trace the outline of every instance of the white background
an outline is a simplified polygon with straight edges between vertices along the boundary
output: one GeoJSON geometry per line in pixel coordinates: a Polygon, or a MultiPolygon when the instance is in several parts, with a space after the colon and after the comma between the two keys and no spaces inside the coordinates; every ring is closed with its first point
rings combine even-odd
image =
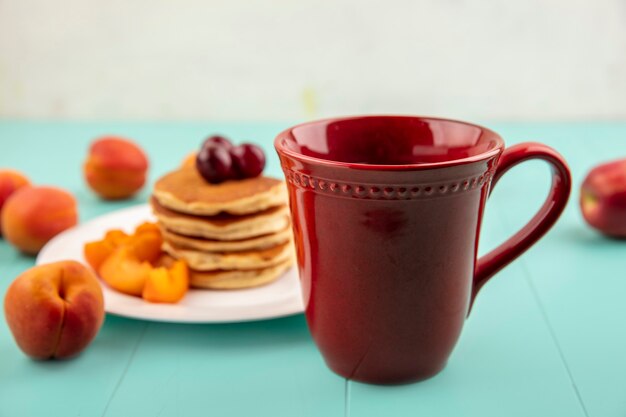
{"type": "Polygon", "coordinates": [[[0,118],[187,120],[288,120],[356,113],[409,113],[492,120],[585,120],[626,118],[626,0],[527,0],[505,1],[433,0],[350,1],[280,0],[251,1],[233,0],[0,0],[0,118]]]}

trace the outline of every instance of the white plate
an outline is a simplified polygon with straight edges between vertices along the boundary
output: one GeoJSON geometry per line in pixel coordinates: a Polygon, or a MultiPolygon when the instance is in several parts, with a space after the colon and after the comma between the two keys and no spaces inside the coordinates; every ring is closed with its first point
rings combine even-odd
{"type": "MultiPolygon", "coordinates": [[[[126,295],[113,290],[101,282],[105,300],[105,310],[109,313],[139,319],[167,322],[207,323],[222,322],[235,322],[266,319],[296,314],[303,311],[299,282],[296,269],[292,268],[272,284],[256,288],[230,291],[190,290],[182,301],[176,304],[155,304],[144,301],[140,298],[126,295]]],[[[116,211],[99,217],[61,233],[49,242],[40,252],[36,261],[37,265],[62,260],[76,260],[86,264],[83,254],[83,247],[86,242],[101,239],[107,230],[120,229],[130,232],[140,223],[154,220],[148,205],[141,205],[116,211]]]]}

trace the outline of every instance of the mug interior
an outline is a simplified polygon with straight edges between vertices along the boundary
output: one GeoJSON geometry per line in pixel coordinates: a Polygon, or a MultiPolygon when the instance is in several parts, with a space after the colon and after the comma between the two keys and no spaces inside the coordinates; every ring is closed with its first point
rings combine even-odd
{"type": "Polygon", "coordinates": [[[284,132],[277,138],[276,146],[280,150],[310,158],[343,163],[370,165],[408,165],[449,162],[467,159],[471,160],[480,159],[493,151],[503,147],[503,141],[496,133],[488,129],[468,123],[445,119],[404,116],[365,116],[324,120],[301,124],[284,132]]]}

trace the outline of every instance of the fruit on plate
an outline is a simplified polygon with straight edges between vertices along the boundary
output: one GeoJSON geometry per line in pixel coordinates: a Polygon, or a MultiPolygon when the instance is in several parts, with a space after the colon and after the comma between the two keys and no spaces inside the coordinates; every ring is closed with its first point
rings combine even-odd
{"type": "MultiPolygon", "coordinates": [[[[216,184],[229,180],[252,178],[260,175],[265,166],[265,156],[262,149],[253,144],[245,143],[237,146],[233,146],[232,142],[223,136],[215,135],[206,139],[196,157],[196,167],[198,171],[205,180],[211,183],[216,184]]],[[[182,166],[188,166],[185,161],[182,166]]]]}
{"type": "Polygon", "coordinates": [[[198,171],[204,179],[211,183],[217,184],[227,180],[236,178],[236,173],[234,169],[232,158],[227,148],[219,146],[208,146],[202,148],[198,153],[196,160],[196,164],[198,171]]]}
{"type": "Polygon", "coordinates": [[[84,247],[84,254],[87,261],[98,273],[104,282],[117,291],[134,296],[142,296],[146,301],[155,302],[175,303],[183,298],[189,287],[189,275],[186,263],[182,261],[166,265],[162,264],[163,253],[161,247],[163,242],[160,229],[155,223],[143,223],[136,228],[132,234],[128,234],[120,230],[111,230],[107,232],[102,240],[87,243],[84,247]]]}
{"type": "Polygon", "coordinates": [[[227,149],[229,149],[233,147],[232,143],[229,139],[224,136],[220,135],[212,135],[205,140],[202,145],[203,149],[205,147],[216,146],[223,147],[227,149]]]}
{"type": "Polygon", "coordinates": [[[129,295],[141,296],[144,288],[144,285],[152,269],[151,264],[146,261],[141,261],[133,252],[129,246],[120,246],[113,251],[102,263],[98,271],[100,276],[111,288],[129,295]]]}
{"type": "Polygon", "coordinates": [[[623,159],[598,165],[588,173],[581,187],[580,198],[580,205],[583,216],[587,223],[599,231],[609,236],[616,237],[626,237],[626,159],[623,159]]]}
{"type": "Polygon", "coordinates": [[[78,354],[94,339],[104,320],[104,308],[102,291],[95,275],[86,267],[76,261],[63,261],[33,267],[15,279],[7,291],[4,301],[5,318],[15,340],[22,351],[29,356],[36,359],[67,358],[78,354]]]}
{"type": "Polygon", "coordinates": [[[39,187],[22,187],[11,196],[3,207],[1,221],[3,233],[7,241],[22,251],[28,254],[36,254],[48,241],[59,233],[77,224],[78,218],[76,199],[68,192],[58,188],[38,186],[39,187]]]}
{"type": "Polygon", "coordinates": [[[175,303],[181,300],[187,292],[189,285],[189,269],[184,261],[177,260],[171,266],[167,267],[163,266],[154,268],[150,271],[149,276],[145,284],[142,295],[145,300],[158,303],[175,303]]]}
{"type": "Polygon", "coordinates": [[[128,248],[132,255],[140,261],[155,262],[161,254],[162,239],[160,231],[154,223],[145,223],[137,227],[133,235],[129,235],[121,230],[114,229],[107,232],[102,240],[89,242],[84,247],[84,256],[88,263],[94,270],[99,271],[101,266],[106,259],[114,253],[116,249],[123,246],[128,248]]]}
{"type": "Polygon", "coordinates": [[[241,178],[252,178],[261,174],[265,166],[265,156],[261,148],[252,144],[244,144],[234,147],[230,150],[231,156],[235,167],[241,178]]]}
{"type": "Polygon", "coordinates": [[[144,223],[136,228],[134,235],[130,239],[129,244],[135,256],[141,261],[146,261],[152,263],[156,263],[162,253],[161,248],[163,244],[163,239],[159,227],[154,223],[144,223]]]}
{"type": "Polygon", "coordinates": [[[100,267],[108,257],[112,255],[116,248],[122,245],[122,242],[129,240],[130,236],[129,236],[120,230],[114,230],[107,233],[103,239],[98,241],[88,242],[84,247],[84,255],[87,262],[95,271],[99,271],[100,267]]]}
{"type": "Polygon", "coordinates": [[[104,199],[124,199],[130,197],[140,190],[144,185],[149,164],[147,156],[141,148],[130,140],[120,137],[108,136],[95,140],[90,146],[88,158],[84,165],[84,171],[86,180],[91,189],[104,199]]]}
{"type": "MultiPolygon", "coordinates": [[[[21,188],[25,186],[30,185],[30,181],[22,174],[16,171],[12,170],[5,170],[0,170],[0,214],[7,199],[16,191],[21,188]]],[[[2,233],[1,226],[0,228],[0,234],[2,233]]]]}

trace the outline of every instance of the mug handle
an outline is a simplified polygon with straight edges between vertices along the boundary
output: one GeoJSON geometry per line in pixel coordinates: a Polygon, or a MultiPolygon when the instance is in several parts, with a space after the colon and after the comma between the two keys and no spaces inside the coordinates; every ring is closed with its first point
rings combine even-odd
{"type": "Polygon", "coordinates": [[[470,307],[480,289],[490,278],[537,242],[555,223],[565,208],[571,189],[571,175],[567,164],[561,155],[551,148],[539,143],[529,142],[515,145],[505,149],[498,162],[489,193],[501,177],[511,168],[522,162],[533,159],[545,160],[552,167],[552,183],[550,192],[545,202],[532,219],[518,232],[495,249],[478,259],[475,270],[471,301],[470,307]]]}

